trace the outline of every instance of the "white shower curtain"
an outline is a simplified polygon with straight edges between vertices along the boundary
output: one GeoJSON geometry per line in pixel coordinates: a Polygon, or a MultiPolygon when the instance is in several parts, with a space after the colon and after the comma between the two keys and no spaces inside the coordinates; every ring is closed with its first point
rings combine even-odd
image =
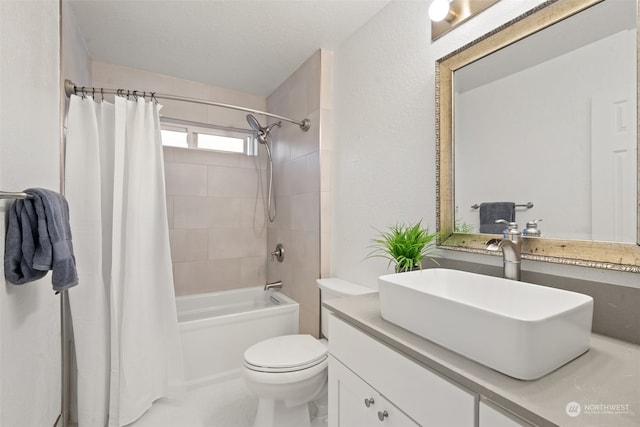
{"type": "Polygon", "coordinates": [[[133,422],[149,409],[154,400],[181,392],[184,380],[173,284],[166,206],[163,161],[158,110],[157,104],[139,99],[135,101],[116,96],[114,104],[72,95],[70,101],[67,125],[65,180],[65,194],[70,205],[72,234],[76,253],[79,285],[69,291],[78,371],[78,421],[80,427],[120,426],[133,422]]]}

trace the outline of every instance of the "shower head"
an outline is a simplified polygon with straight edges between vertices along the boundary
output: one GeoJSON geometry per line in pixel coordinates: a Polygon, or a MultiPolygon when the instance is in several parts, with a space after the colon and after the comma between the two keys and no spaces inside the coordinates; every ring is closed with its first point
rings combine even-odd
{"type": "Polygon", "coordinates": [[[273,123],[272,124],[266,127],[265,131],[268,135],[270,133],[273,128],[277,126],[277,127],[281,127],[281,121],[273,123]]]}
{"type": "Polygon", "coordinates": [[[258,121],[253,115],[249,114],[247,114],[246,119],[250,126],[255,133],[259,132],[262,128],[258,121]]]}
{"type": "Polygon", "coordinates": [[[254,115],[248,114],[246,117],[246,119],[253,131],[255,136],[259,143],[266,144],[270,136],[270,133],[275,126],[281,127],[281,122],[277,122],[270,125],[266,127],[262,127],[254,115]]]}

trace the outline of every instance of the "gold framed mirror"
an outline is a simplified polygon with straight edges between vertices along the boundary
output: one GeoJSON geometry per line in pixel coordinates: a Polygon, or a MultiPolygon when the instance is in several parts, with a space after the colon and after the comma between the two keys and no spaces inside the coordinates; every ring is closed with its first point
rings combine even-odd
{"type": "MultiPolygon", "coordinates": [[[[487,241],[497,236],[479,233],[472,227],[459,227],[459,211],[466,210],[465,215],[474,215],[468,202],[468,193],[479,194],[483,191],[468,191],[472,183],[478,182],[488,188],[502,187],[513,181],[520,192],[510,194],[516,203],[530,202],[528,188],[535,186],[538,178],[554,175],[553,163],[556,152],[535,157],[536,143],[514,148],[513,140],[526,140],[526,135],[511,138],[503,149],[503,156],[499,151],[491,155],[491,160],[482,159],[478,150],[484,150],[481,139],[462,142],[462,137],[470,132],[463,127],[471,121],[460,119],[461,101],[457,85],[461,83],[460,76],[471,66],[477,65],[496,52],[504,57],[501,65],[516,62],[509,56],[509,49],[533,35],[540,38],[545,31],[552,31],[555,24],[569,22],[571,18],[592,14],[597,19],[608,20],[597,8],[612,4],[617,0],[551,0],[498,28],[477,40],[436,61],[436,132],[437,228],[440,233],[438,247],[442,249],[491,254],[485,249],[487,241]],[[457,164],[465,157],[473,158],[480,167],[466,181],[461,171],[470,171],[469,163],[457,164]],[[484,177],[482,170],[497,170],[496,175],[484,177]],[[504,166],[508,163],[515,163],[515,169],[509,170],[504,166]],[[457,151],[470,146],[471,154],[457,151]],[[529,169],[533,175],[527,178],[522,171],[529,169]]],[[[627,229],[631,230],[623,239],[608,239],[605,234],[589,234],[551,232],[554,225],[563,230],[573,231],[561,219],[573,224],[582,222],[582,216],[593,218],[595,213],[569,197],[576,190],[548,187],[554,185],[554,180],[546,186],[547,192],[556,192],[561,196],[556,199],[569,199],[570,205],[561,207],[557,201],[536,204],[541,213],[545,205],[558,204],[556,213],[548,209],[544,224],[550,233],[543,232],[541,237],[525,237],[522,252],[524,259],[633,272],[640,272],[640,224],[638,164],[638,111],[637,104],[638,44],[637,40],[638,6],[636,0],[625,0],[635,9],[631,17],[633,29],[626,37],[633,37],[628,44],[634,55],[625,54],[627,59],[632,61],[632,89],[626,91],[630,98],[627,125],[632,132],[632,147],[629,151],[635,176],[626,180],[627,194],[632,191],[631,197],[626,197],[627,229]]],[[[572,181],[563,175],[573,167],[564,160],[562,172],[555,172],[555,184],[572,181]]],[[[495,124],[489,126],[495,135],[500,133],[505,123],[512,123],[511,118],[497,117],[495,124]]],[[[519,211],[517,221],[521,228],[536,215],[519,211]]],[[[583,197],[595,205],[593,194],[609,195],[600,188],[591,190],[583,197]]],[[[594,68],[611,69],[614,65],[602,59],[594,68]]],[[[566,30],[557,30],[556,40],[570,38],[566,30]]],[[[577,33],[576,40],[588,39],[591,31],[577,33]]],[[[532,120],[540,128],[547,128],[549,123],[532,120]]],[[[600,221],[617,225],[619,217],[600,221]]],[[[476,202],[492,201],[485,193],[476,202]]],[[[493,200],[508,199],[498,191],[493,200]]],[[[576,107],[590,111],[594,109],[593,105],[576,107]]],[[[501,102],[493,99],[483,101],[488,105],[501,102]]],[[[590,177],[590,185],[601,179],[590,177]]],[[[592,151],[584,157],[598,157],[592,151]]],[[[582,168],[589,171],[594,167],[589,164],[582,168]]],[[[592,125],[586,134],[594,134],[592,125]]],[[[529,46],[525,57],[534,50],[529,46]]],[[[600,81],[614,81],[618,78],[604,79],[600,81]]],[[[586,224],[590,231],[596,226],[586,224]]],[[[547,42],[545,46],[560,44],[547,42]]],[[[503,70],[502,78],[509,72],[503,70]]],[[[607,205],[603,200],[598,206],[607,205]]],[[[533,74],[541,74],[539,69],[533,74]]],[[[573,150],[573,154],[583,150],[573,150]]],[[[593,145],[589,140],[587,146],[593,145]]]]}

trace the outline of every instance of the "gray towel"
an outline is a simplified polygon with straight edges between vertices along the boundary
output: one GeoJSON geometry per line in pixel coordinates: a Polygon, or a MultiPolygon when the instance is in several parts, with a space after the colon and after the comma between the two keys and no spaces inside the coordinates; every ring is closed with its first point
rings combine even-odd
{"type": "Polygon", "coordinates": [[[480,233],[495,234],[502,234],[507,227],[503,224],[496,224],[495,221],[499,219],[504,219],[510,222],[515,221],[515,203],[511,202],[489,202],[487,203],[481,203],[479,208],[480,224],[480,233]]]}
{"type": "Polygon", "coordinates": [[[24,284],[38,279],[44,276],[48,270],[53,270],[52,279],[53,289],[57,292],[77,285],[78,281],[69,222],[69,209],[66,199],[58,193],[48,190],[35,188],[24,191],[33,198],[22,200],[16,200],[11,207],[5,247],[5,278],[12,284],[24,284]]]}
{"type": "Polygon", "coordinates": [[[15,200],[9,210],[8,228],[6,233],[4,264],[5,276],[6,280],[14,284],[22,284],[42,278],[46,273],[46,271],[39,271],[33,268],[33,259],[35,254],[38,232],[38,223],[34,207],[32,203],[26,203],[22,200],[15,200]]]}

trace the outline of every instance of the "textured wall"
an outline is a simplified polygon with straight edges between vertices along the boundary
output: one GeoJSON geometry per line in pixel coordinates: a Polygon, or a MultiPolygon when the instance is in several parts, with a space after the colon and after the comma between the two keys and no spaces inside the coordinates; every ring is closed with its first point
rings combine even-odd
{"type": "MultiPolygon", "coordinates": [[[[57,1],[20,1],[2,0],[0,4],[0,190],[16,191],[35,186],[59,190],[59,157],[60,153],[59,128],[59,7],[57,1]]],[[[52,290],[50,274],[41,280],[20,286],[5,283],[0,292],[0,425],[15,427],[52,426],[60,409],[60,346],[59,299],[52,290]]],[[[6,211],[11,201],[0,201],[0,223],[5,224],[6,211]]],[[[4,253],[5,228],[1,227],[0,253],[4,253]]]]}
{"type": "MultiPolygon", "coordinates": [[[[398,221],[413,221],[422,218],[425,224],[435,227],[435,61],[539,4],[540,0],[501,1],[464,24],[432,43],[427,15],[428,2],[391,2],[334,53],[334,140],[332,265],[331,274],[377,289],[377,277],[389,271],[384,260],[363,260],[368,252],[367,247],[377,228],[383,228],[398,221]]],[[[638,287],[637,275],[525,261],[522,268],[597,281],[605,281],[638,287]]],[[[443,256],[497,266],[502,261],[497,257],[443,251],[443,256]]]]}

